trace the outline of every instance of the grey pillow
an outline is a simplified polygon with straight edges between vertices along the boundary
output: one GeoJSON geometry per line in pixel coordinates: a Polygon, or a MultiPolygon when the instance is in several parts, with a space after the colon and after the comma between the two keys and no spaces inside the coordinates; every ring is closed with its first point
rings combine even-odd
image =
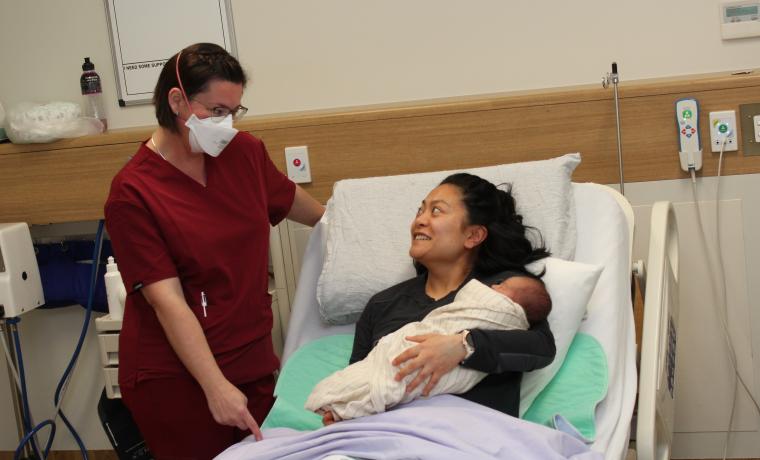
{"type": "MultiPolygon", "coordinates": [[[[444,171],[427,173],[345,180],[336,183],[323,220],[327,225],[325,260],[317,285],[317,295],[322,319],[329,324],[347,324],[357,320],[370,297],[380,291],[415,275],[408,252],[410,241],[410,224],[422,199],[447,176],[457,171],[444,171]]],[[[556,258],[573,260],[576,241],[575,208],[571,186],[572,173],[581,160],[580,154],[574,153],[547,160],[493,166],[465,170],[497,184],[511,183],[518,211],[524,217],[524,223],[540,230],[546,246],[556,258]]]]}

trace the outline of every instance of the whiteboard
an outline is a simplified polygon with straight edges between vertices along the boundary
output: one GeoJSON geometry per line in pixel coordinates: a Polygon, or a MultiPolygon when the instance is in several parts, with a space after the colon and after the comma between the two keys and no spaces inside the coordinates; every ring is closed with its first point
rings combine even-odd
{"type": "Polygon", "coordinates": [[[182,49],[194,43],[207,42],[220,45],[233,55],[237,56],[234,34],[231,7],[228,0],[104,0],[106,4],[118,93],[120,106],[150,103],[157,80],[164,64],[170,57],[182,49]]]}

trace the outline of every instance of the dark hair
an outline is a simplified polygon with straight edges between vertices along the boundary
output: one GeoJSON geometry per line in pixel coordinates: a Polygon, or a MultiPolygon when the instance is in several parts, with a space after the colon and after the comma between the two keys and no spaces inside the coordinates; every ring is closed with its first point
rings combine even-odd
{"type": "MultiPolygon", "coordinates": [[[[488,231],[486,239],[478,246],[473,271],[479,275],[485,276],[508,270],[527,273],[525,266],[530,263],[549,256],[549,251],[545,248],[542,236],[538,230],[522,223],[522,216],[517,213],[514,199],[509,185],[505,184],[507,190],[498,188],[491,182],[469,173],[456,173],[445,178],[440,185],[449,184],[455,186],[460,190],[467,213],[467,223],[471,225],[483,225],[488,231]],[[531,240],[535,241],[535,247],[531,240]]],[[[424,267],[416,263],[418,273],[424,272],[424,267]]]]}
{"type": "Polygon", "coordinates": [[[238,60],[220,46],[212,43],[198,43],[184,49],[170,58],[165,64],[160,74],[154,91],[153,100],[157,120],[159,125],[173,132],[178,132],[176,116],[168,102],[168,95],[171,89],[180,86],[177,77],[177,59],[180,54],[179,71],[182,84],[188,99],[199,93],[205,91],[212,80],[221,80],[246,85],[247,78],[238,60]]]}

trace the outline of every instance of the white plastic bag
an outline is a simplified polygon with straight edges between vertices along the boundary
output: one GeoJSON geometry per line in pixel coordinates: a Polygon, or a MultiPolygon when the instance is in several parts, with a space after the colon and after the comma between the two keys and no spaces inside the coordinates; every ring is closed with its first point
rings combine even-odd
{"type": "Polygon", "coordinates": [[[40,104],[28,102],[22,102],[9,109],[6,115],[5,126],[6,134],[13,143],[46,143],[62,138],[69,138],[100,133],[104,130],[103,124],[97,118],[81,117],[81,108],[78,104],[67,102],[53,102],[46,104],[40,104]]]}

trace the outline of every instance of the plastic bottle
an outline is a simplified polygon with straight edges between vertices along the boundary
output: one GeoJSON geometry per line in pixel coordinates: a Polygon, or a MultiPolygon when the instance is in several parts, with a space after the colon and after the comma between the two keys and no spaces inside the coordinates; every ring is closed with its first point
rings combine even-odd
{"type": "Polygon", "coordinates": [[[108,262],[106,266],[106,272],[104,278],[108,306],[111,319],[120,321],[123,317],[125,300],[126,300],[126,291],[119,271],[113,257],[108,257],[108,262]]]}
{"type": "Polygon", "coordinates": [[[107,129],[107,121],[102,96],[102,89],[100,77],[94,70],[94,66],[89,57],[85,57],[82,66],[83,73],[80,78],[81,91],[84,98],[84,116],[96,118],[102,122],[104,131],[107,129]]]}

